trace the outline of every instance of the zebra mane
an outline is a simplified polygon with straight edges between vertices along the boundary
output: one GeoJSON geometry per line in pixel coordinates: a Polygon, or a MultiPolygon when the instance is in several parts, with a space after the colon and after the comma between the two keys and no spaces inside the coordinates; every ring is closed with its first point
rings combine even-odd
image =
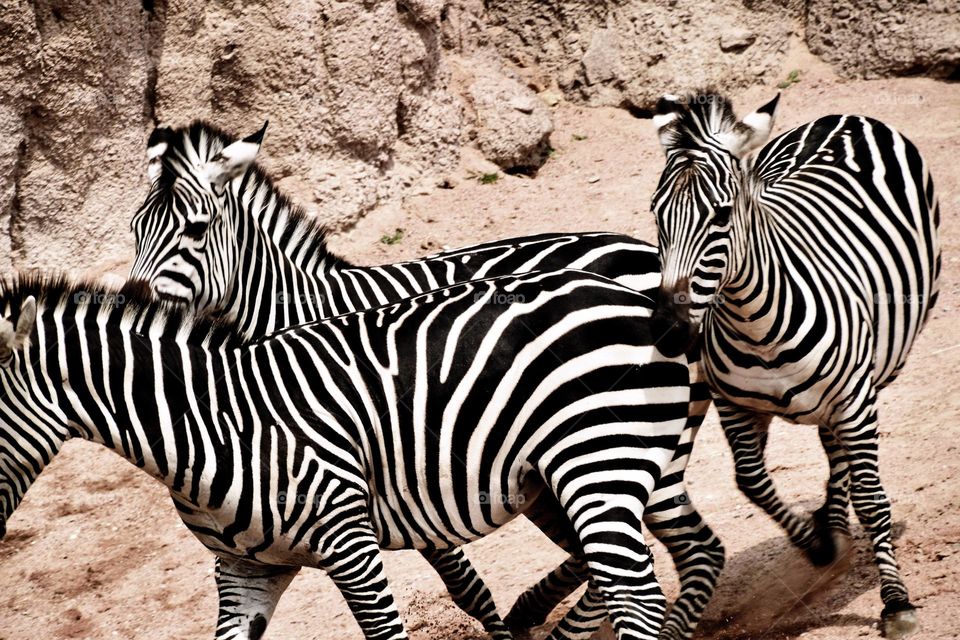
{"type": "Polygon", "coordinates": [[[24,301],[31,296],[37,300],[38,318],[47,310],[61,307],[68,316],[86,309],[88,318],[103,318],[108,326],[131,326],[136,333],[158,335],[189,344],[219,346],[237,346],[247,342],[233,323],[209,314],[196,314],[190,306],[152,299],[149,285],[141,281],[128,281],[119,289],[89,280],[73,280],[62,274],[42,274],[38,272],[26,272],[0,282],[0,314],[16,325],[24,301]]]}
{"type": "Polygon", "coordinates": [[[744,126],[737,118],[728,98],[714,88],[704,88],[679,97],[663,97],[658,101],[656,109],[658,117],[672,116],[668,123],[660,128],[660,136],[671,148],[693,150],[719,146],[717,142],[725,136],[741,130],[744,126]]]}
{"type": "MultiPolygon", "coordinates": [[[[332,263],[347,264],[346,260],[328,250],[327,240],[331,230],[315,216],[309,215],[300,205],[294,202],[275,185],[273,178],[255,161],[251,168],[245,189],[255,193],[265,189],[271,196],[274,210],[283,211],[286,215],[276,217],[284,223],[284,232],[281,237],[285,241],[296,241],[299,254],[321,259],[325,257],[332,263]]],[[[224,148],[240,138],[206,121],[196,120],[187,126],[175,129],[162,127],[155,130],[148,141],[148,156],[152,148],[163,148],[162,153],[151,158],[159,160],[168,155],[178,154],[183,157],[196,158],[200,164],[210,160],[224,148]],[[161,144],[167,145],[163,147],[156,147],[161,144]]],[[[172,186],[177,173],[170,163],[161,162],[162,168],[158,179],[159,191],[158,197],[172,197],[172,186]]]]}

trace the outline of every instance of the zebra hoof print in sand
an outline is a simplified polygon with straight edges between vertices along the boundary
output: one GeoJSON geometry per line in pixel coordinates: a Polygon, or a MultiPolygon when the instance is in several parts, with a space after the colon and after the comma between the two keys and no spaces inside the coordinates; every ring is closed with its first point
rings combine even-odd
{"type": "Polygon", "coordinates": [[[334,580],[367,638],[407,638],[383,571],[381,549],[446,549],[486,535],[524,511],[550,536],[584,558],[591,586],[561,625],[574,630],[610,617],[619,638],[657,639],[667,610],[640,523],[664,496],[662,480],[672,474],[685,446],[693,397],[689,359],[661,355],[651,328],[652,304],[647,297],[600,276],[570,270],[486,279],[447,287],[378,308],[305,324],[248,342],[229,324],[219,324],[179,306],[144,299],[135,285],[116,293],[59,280],[25,277],[0,287],[0,525],[7,521],[34,480],[69,438],[83,438],[109,447],[166,485],[184,524],[219,560],[216,576],[220,598],[217,639],[257,637],[265,631],[280,596],[302,566],[321,568],[334,580]]]}
{"type": "Polygon", "coordinates": [[[677,316],[700,327],[702,365],[734,458],[737,484],[746,496],[781,525],[791,540],[817,564],[831,564],[849,533],[848,514],[851,505],[872,542],[880,576],[883,631],[891,637],[903,637],[916,629],[917,619],[895,558],[891,534],[891,510],[879,474],[877,393],[898,375],[936,300],[941,265],[938,200],[926,164],[913,144],[887,125],[864,116],[830,115],[788,131],[767,143],[776,113],[778,97],[739,121],[725,97],[709,89],[682,97],[670,96],[661,100],[654,120],[667,161],[651,203],[658,225],[663,280],[659,297],[682,300],[677,316]],[[763,462],[771,416],[817,427],[830,467],[826,501],[813,516],[796,513],[779,498],[763,462]]]}
{"type": "MultiPolygon", "coordinates": [[[[415,261],[369,267],[357,266],[327,250],[325,229],[282,194],[254,160],[264,131],[240,140],[200,121],[186,127],[157,129],[148,141],[150,192],[132,220],[137,252],[130,278],[147,282],[157,296],[188,302],[197,310],[212,310],[235,321],[239,331],[248,338],[258,338],[297,324],[395,302],[436,288],[481,278],[569,268],[595,273],[637,291],[653,301],[661,281],[656,246],[616,233],[545,234],[502,240],[446,252],[415,261]],[[229,180],[219,180],[228,158],[231,169],[229,180]]],[[[675,458],[643,515],[651,532],[666,545],[682,578],[680,593],[665,623],[681,637],[691,636],[724,564],[722,544],[697,513],[685,490],[684,474],[695,436],[709,405],[709,390],[701,381],[694,384],[689,421],[675,458]]],[[[510,636],[487,587],[460,549],[444,549],[423,554],[440,575],[455,602],[497,638],[510,636]]],[[[557,604],[584,581],[585,573],[569,571],[583,562],[572,560],[553,571],[518,600],[510,610],[509,627],[518,631],[542,622],[557,604]]],[[[667,337],[656,320],[652,325],[659,349],[668,355],[680,355],[687,346],[667,352],[667,337]]],[[[499,303],[519,301],[510,293],[504,293],[499,303]]]]}

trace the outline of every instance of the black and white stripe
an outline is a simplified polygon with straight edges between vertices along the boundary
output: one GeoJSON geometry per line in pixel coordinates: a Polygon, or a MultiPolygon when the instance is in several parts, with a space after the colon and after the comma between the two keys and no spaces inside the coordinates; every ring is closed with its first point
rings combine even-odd
{"type": "Polygon", "coordinates": [[[778,99],[738,122],[726,98],[710,91],[661,101],[657,123],[667,162],[652,202],[660,233],[663,278],[660,316],[665,326],[678,318],[702,326],[703,363],[736,464],[737,483],[746,495],[782,525],[792,540],[819,565],[834,561],[838,543],[849,537],[848,514],[850,502],[873,543],[880,574],[884,629],[889,636],[901,637],[915,629],[916,617],[896,562],[890,534],[890,503],[880,483],[877,453],[877,392],[896,377],[936,300],[941,261],[938,236],[939,210],[931,177],[917,149],[900,134],[881,122],[861,116],[830,115],[789,131],[764,146],[753,163],[746,156],[765,141],[773,122],[778,99]],[[764,449],[771,416],[817,426],[831,465],[826,502],[811,518],[797,514],[779,499],[764,466],[764,449]]]}
{"type": "MultiPolygon", "coordinates": [[[[236,322],[246,337],[258,337],[305,322],[389,303],[438,287],[491,276],[572,268],[599,274],[652,297],[661,283],[656,248],[647,243],[613,233],[549,234],[492,242],[409,262],[369,267],[355,266],[327,251],[324,229],[279,193],[268,177],[252,163],[264,131],[239,141],[208,125],[197,123],[179,130],[157,129],[149,140],[153,183],[150,193],[131,223],[137,240],[137,256],[130,278],[145,280],[162,297],[183,300],[202,310],[212,310],[236,322]]],[[[647,525],[670,550],[682,579],[682,590],[666,624],[664,638],[687,638],[693,633],[704,603],[711,595],[723,563],[723,547],[697,513],[684,490],[683,476],[695,436],[710,401],[706,385],[696,384],[690,424],[676,460],[646,515],[647,525]]],[[[443,578],[455,601],[497,638],[510,638],[487,589],[459,548],[425,555],[443,578]]],[[[582,583],[585,574],[583,562],[572,558],[519,599],[505,620],[509,628],[520,629],[541,623],[560,601],[582,583]]]]}
{"type": "Polygon", "coordinates": [[[139,301],[132,287],[115,295],[57,281],[26,279],[0,290],[0,374],[0,531],[37,475],[70,437],[81,437],[111,448],[165,484],[186,526],[221,559],[217,574],[221,605],[216,638],[260,638],[278,600],[301,566],[324,568],[341,590],[367,639],[406,638],[383,570],[379,549],[446,549],[486,535],[528,508],[586,562],[592,581],[581,608],[605,607],[620,638],[657,639],[666,608],[641,531],[641,520],[687,431],[691,394],[690,361],[684,356],[665,357],[655,345],[649,298],[601,277],[573,270],[474,281],[435,291],[386,306],[291,328],[246,344],[230,328],[199,322],[164,304],[139,301]]]}

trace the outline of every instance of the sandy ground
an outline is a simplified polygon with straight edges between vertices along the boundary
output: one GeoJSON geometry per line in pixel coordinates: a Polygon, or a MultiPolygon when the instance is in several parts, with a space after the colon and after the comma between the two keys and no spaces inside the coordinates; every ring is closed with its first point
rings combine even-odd
{"type": "MultiPolygon", "coordinates": [[[[180,523],[163,488],[111,453],[84,442],[71,442],[32,488],[0,545],[0,640],[75,638],[211,638],[217,609],[211,557],[180,523]]],[[[897,126],[916,143],[931,165],[941,199],[944,267],[941,301],[899,381],[881,395],[881,456],[885,486],[893,501],[900,563],[921,617],[924,639],[958,638],[956,610],[960,593],[960,443],[960,338],[956,330],[960,300],[960,230],[957,226],[960,193],[956,168],[960,142],[960,86],[921,79],[839,83],[815,63],[801,58],[805,79],[784,92],[778,131],[831,112],[865,113],[897,126]]],[[[414,197],[365,219],[354,231],[334,240],[335,249],[361,263],[386,262],[489,239],[550,230],[614,230],[656,240],[648,201],[661,167],[661,155],[649,122],[615,109],[582,109],[567,105],[556,110],[555,153],[536,178],[505,176],[486,186],[460,175],[455,188],[414,197]],[[389,246],[379,239],[402,228],[403,239],[389,246]]],[[[834,579],[811,570],[786,543],[776,526],[736,491],[731,457],[712,414],[697,444],[689,475],[693,499],[727,545],[728,565],[699,637],[840,639],[880,636],[875,625],[881,606],[872,555],[860,536],[848,572],[834,579]]],[[[437,577],[416,553],[387,553],[387,569],[412,638],[419,640],[481,639],[482,629],[453,606],[437,577]]],[[[537,531],[522,519],[467,547],[504,613],[520,592],[564,557],[537,531]]],[[[319,570],[302,572],[281,602],[267,638],[360,638],[360,633],[333,585],[319,570]]],[[[775,423],[769,457],[778,487],[788,500],[810,509],[820,504],[826,473],[825,459],[813,429],[775,423]]],[[[675,596],[677,585],[668,556],[656,546],[658,573],[669,598],[675,596]]],[[[743,112],[764,102],[774,90],[756,90],[735,99],[743,112]]],[[[549,624],[530,635],[545,638],[549,624]]]]}

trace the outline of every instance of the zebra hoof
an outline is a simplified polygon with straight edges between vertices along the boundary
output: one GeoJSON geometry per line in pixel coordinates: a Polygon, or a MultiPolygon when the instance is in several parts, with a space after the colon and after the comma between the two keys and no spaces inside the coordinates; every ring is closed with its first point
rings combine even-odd
{"type": "Polygon", "coordinates": [[[538,612],[531,611],[521,606],[518,601],[512,608],[503,621],[509,630],[516,632],[524,631],[542,625],[546,620],[547,614],[538,612]]]}
{"type": "Polygon", "coordinates": [[[908,603],[899,603],[892,605],[887,605],[882,614],[882,621],[881,628],[884,637],[893,640],[899,640],[912,635],[918,631],[919,625],[916,609],[908,603]]]}
{"type": "Polygon", "coordinates": [[[804,551],[811,563],[818,567],[825,567],[833,565],[840,559],[844,558],[850,550],[851,544],[849,536],[840,531],[829,527],[827,512],[822,508],[813,513],[815,536],[812,542],[804,551]]]}

